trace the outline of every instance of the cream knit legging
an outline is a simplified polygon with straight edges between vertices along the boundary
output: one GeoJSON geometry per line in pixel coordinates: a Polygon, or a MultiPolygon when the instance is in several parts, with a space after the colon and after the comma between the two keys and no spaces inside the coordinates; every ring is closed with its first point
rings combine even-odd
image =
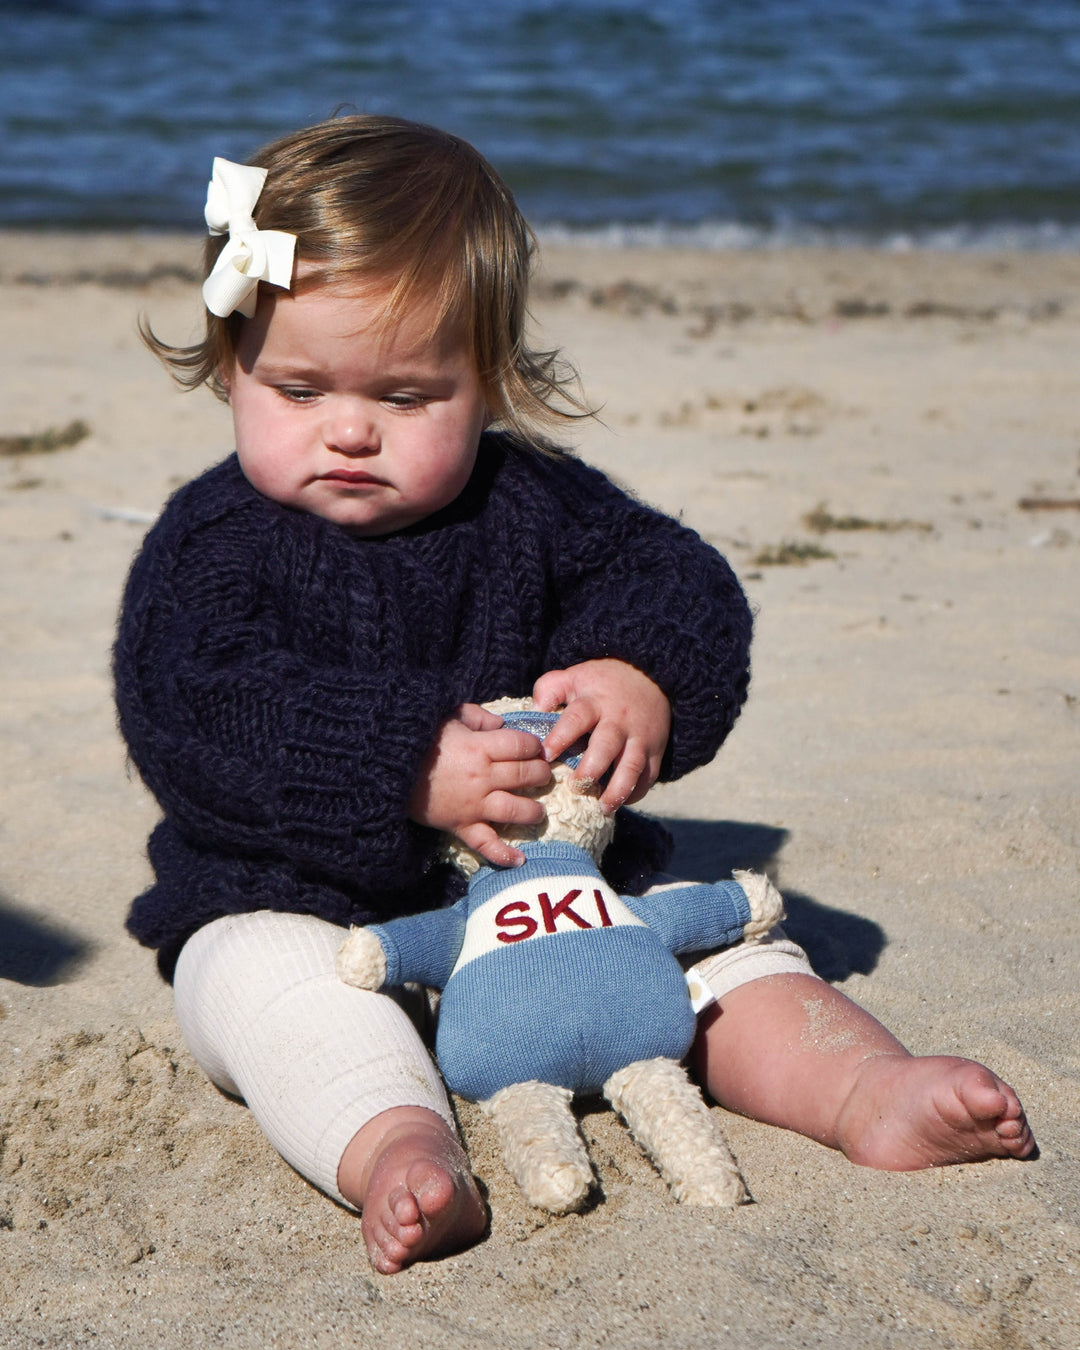
{"type": "Polygon", "coordinates": [[[337,1185],[337,1167],[348,1143],[362,1126],[387,1108],[404,1105],[426,1106],[453,1124],[452,1113],[437,1070],[410,1018],[394,998],[346,986],[335,975],[334,960],[347,930],[312,916],[263,911],[220,918],[197,931],[183,948],[173,977],[176,1015],[187,1046],[200,1067],[220,1089],[244,1099],[267,1138],[288,1163],[320,1189],[344,1203],[337,1185]]]}

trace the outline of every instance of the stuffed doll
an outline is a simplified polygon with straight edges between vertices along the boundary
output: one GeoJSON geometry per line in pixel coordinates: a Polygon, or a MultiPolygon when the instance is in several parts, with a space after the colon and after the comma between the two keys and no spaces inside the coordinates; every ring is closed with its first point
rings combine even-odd
{"type": "MultiPolygon", "coordinates": [[[[611,838],[615,822],[599,806],[596,786],[572,778],[580,756],[570,752],[554,765],[552,782],[536,794],[546,808],[541,826],[506,826],[500,832],[526,855],[521,868],[496,869],[455,840],[446,853],[470,879],[468,894],[451,907],[351,930],[337,961],[340,977],[366,990],[415,982],[441,990],[435,1055],[450,1090],[475,1102],[495,1121],[506,1163],[529,1201],[556,1214],[581,1208],[594,1182],[592,1167],[570,1106],[572,1095],[604,1093],[681,1202],[731,1206],[749,1198],[716,1120],[680,1065],[694,1037],[696,1012],[712,998],[673,955],[761,938],[784,916],[780,897],[766,877],[737,872],[733,881],[713,884],[674,883],[639,897],[617,895],[603,878],[598,863],[611,838]]],[[[531,711],[531,700],[500,700],[486,706],[504,717],[504,723],[544,738],[558,715],[531,711]]]]}

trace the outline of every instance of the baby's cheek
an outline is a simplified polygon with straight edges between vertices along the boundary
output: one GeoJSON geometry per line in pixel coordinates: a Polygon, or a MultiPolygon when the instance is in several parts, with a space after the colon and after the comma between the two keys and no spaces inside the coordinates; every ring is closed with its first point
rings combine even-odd
{"type": "Polygon", "coordinates": [[[242,471],[253,488],[264,497],[284,505],[297,504],[297,475],[289,470],[287,463],[281,463],[282,457],[267,453],[263,450],[253,448],[248,437],[237,436],[237,453],[242,471]]]}

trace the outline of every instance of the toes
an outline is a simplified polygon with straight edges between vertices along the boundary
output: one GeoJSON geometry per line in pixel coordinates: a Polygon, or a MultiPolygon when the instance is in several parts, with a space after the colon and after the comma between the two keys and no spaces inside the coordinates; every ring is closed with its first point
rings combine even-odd
{"type": "Polygon", "coordinates": [[[1006,1107],[1001,1116],[1001,1122],[1018,1123],[1022,1128],[1026,1127],[1027,1123],[1024,1111],[1019,1099],[1010,1087],[1003,1084],[1002,1089],[1006,1097],[1006,1107]]]}
{"type": "Polygon", "coordinates": [[[416,1222],[435,1219],[451,1205],[455,1197],[454,1179],[442,1168],[419,1162],[411,1168],[407,1177],[410,1198],[415,1206],[416,1222]]]}
{"type": "Polygon", "coordinates": [[[412,1191],[407,1184],[395,1187],[388,1197],[388,1206],[395,1226],[403,1236],[409,1230],[419,1228],[423,1220],[425,1212],[420,1200],[412,1191]]]}
{"type": "Polygon", "coordinates": [[[398,1274],[403,1267],[402,1262],[392,1260],[378,1245],[369,1245],[368,1252],[369,1263],[376,1273],[387,1275],[398,1274]]]}
{"type": "Polygon", "coordinates": [[[424,1216],[419,1203],[406,1185],[398,1184],[387,1196],[385,1210],[377,1216],[366,1214],[362,1222],[370,1263],[377,1272],[384,1274],[395,1274],[416,1258],[425,1238],[424,1216]]]}
{"type": "Polygon", "coordinates": [[[963,1113],[976,1125],[983,1123],[989,1124],[999,1121],[1008,1113],[1010,1102],[1002,1084],[988,1071],[977,1065],[961,1065],[954,1078],[957,1101],[963,1113]]]}
{"type": "Polygon", "coordinates": [[[998,1127],[997,1134],[1003,1146],[1009,1154],[1019,1158],[1024,1158],[1034,1152],[1036,1147],[1035,1137],[1022,1113],[1020,1118],[1003,1121],[998,1127]]]}
{"type": "Polygon", "coordinates": [[[373,1223],[364,1233],[369,1262],[377,1273],[389,1275],[401,1272],[410,1257],[410,1249],[382,1225],[373,1223]]]}
{"type": "Polygon", "coordinates": [[[1035,1141],[1019,1099],[1013,1090],[989,1071],[979,1066],[981,1073],[969,1075],[960,1085],[958,1096],[960,1103],[970,1115],[975,1133],[984,1136],[991,1133],[1007,1156],[1025,1157],[1035,1149],[1035,1141]]]}
{"type": "Polygon", "coordinates": [[[373,1219],[365,1233],[370,1264],[380,1274],[395,1274],[427,1252],[428,1247],[435,1244],[439,1235],[437,1221],[433,1230],[430,1223],[445,1214],[454,1194],[453,1182],[441,1169],[420,1164],[411,1169],[405,1183],[396,1185],[387,1196],[385,1214],[379,1219],[373,1219]],[[410,1187],[415,1180],[415,1193],[410,1187]]]}

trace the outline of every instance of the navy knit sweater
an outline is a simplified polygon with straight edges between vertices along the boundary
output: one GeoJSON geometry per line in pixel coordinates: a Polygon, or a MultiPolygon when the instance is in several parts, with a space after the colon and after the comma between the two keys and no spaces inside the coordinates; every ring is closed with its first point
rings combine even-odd
{"type": "MultiPolygon", "coordinates": [[[[401,533],[359,539],[321,518],[281,507],[252,490],[233,456],[176,493],[148,535],[128,580],[113,659],[120,724],[133,761],[165,813],[148,844],[157,883],[133,902],[127,928],[155,950],[167,977],[187,936],[217,916],[265,908],[318,915],[337,924],[366,923],[432,907],[460,895],[460,882],[437,862],[438,834],[407,819],[406,804],[438,726],[459,704],[527,693],[540,674],[593,658],[613,656],[638,666],[659,684],[673,704],[673,729],[661,776],[670,780],[713,758],[746,698],[751,621],[746,601],[727,563],[696,534],[625,495],[600,473],[569,456],[543,456],[501,435],[485,434],[470,483],[452,505],[401,533]]],[[[644,819],[624,811],[603,868],[616,888],[630,893],[666,862],[670,842],[644,819]]]]}

